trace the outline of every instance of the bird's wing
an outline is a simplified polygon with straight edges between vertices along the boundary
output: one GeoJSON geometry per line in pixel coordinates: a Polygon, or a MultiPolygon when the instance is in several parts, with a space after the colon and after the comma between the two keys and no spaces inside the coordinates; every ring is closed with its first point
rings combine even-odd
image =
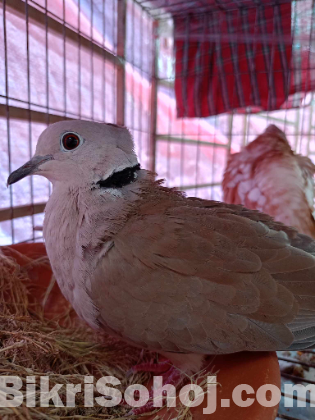
{"type": "Polygon", "coordinates": [[[297,163],[301,171],[304,183],[305,198],[308,204],[310,212],[312,215],[312,219],[314,222],[314,211],[315,213],[314,204],[314,198],[315,193],[314,188],[315,188],[314,184],[315,166],[311,160],[308,157],[296,154],[295,157],[297,163]]]}
{"type": "MultiPolygon", "coordinates": [[[[247,197],[249,193],[253,188],[253,169],[252,171],[253,160],[245,148],[241,153],[236,153],[230,156],[224,174],[222,184],[223,194],[223,198],[225,202],[233,204],[244,204],[248,199],[247,197]]],[[[251,208],[249,202],[248,208],[251,208]]]]}
{"type": "Polygon", "coordinates": [[[247,208],[267,212],[265,208],[268,204],[268,197],[267,192],[259,183],[260,179],[257,175],[261,166],[263,166],[262,173],[267,172],[266,167],[266,163],[269,163],[264,156],[259,158],[250,154],[245,148],[242,152],[231,155],[226,168],[222,184],[224,202],[234,204],[239,204],[243,205],[247,208]]]}
{"type": "Polygon", "coordinates": [[[271,350],[288,348],[295,339],[295,334],[286,325],[294,322],[295,331],[303,330],[304,323],[315,326],[315,257],[290,245],[290,240],[277,223],[267,216],[235,206],[228,206],[202,200],[186,200],[175,205],[154,201],[140,207],[136,213],[114,239],[114,245],[98,264],[90,292],[99,312],[99,322],[124,338],[147,348],[166,351],[205,353],[229,353],[244,350],[271,350]]]}

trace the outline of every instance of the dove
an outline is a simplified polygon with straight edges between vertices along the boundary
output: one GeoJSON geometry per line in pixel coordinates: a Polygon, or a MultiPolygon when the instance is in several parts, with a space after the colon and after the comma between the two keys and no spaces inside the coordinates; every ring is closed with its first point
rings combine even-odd
{"type": "MultiPolygon", "coordinates": [[[[40,135],[34,156],[31,160],[10,174],[8,181],[9,186],[28,175],[36,174],[46,177],[54,186],[45,210],[44,235],[47,251],[53,271],[62,292],[71,303],[77,314],[93,328],[102,330],[133,345],[156,352],[166,358],[165,362],[142,364],[134,367],[134,371],[141,370],[163,373],[164,383],[178,384],[184,376],[200,371],[206,355],[233,353],[243,351],[268,351],[311,348],[315,343],[315,242],[310,238],[262,213],[238,205],[187,197],[181,191],[164,187],[161,180],[156,181],[153,174],[141,168],[134,150],[133,140],[127,128],[109,124],[84,121],[63,121],[51,125],[40,135]]],[[[139,407],[133,414],[145,411],[139,407]]]]}
{"type": "Polygon", "coordinates": [[[309,158],[293,152],[288,142],[284,132],[274,125],[269,125],[266,130],[240,152],[231,155],[225,171],[223,182],[224,201],[233,204],[242,204],[248,208],[258,210],[273,216],[275,220],[294,227],[300,232],[315,238],[314,201],[314,180],[315,166],[309,158]]]}

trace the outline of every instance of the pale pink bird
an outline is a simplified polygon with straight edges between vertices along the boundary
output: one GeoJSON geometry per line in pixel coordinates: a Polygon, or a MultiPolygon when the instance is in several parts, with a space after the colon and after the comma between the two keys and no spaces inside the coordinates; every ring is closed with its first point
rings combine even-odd
{"type": "MultiPolygon", "coordinates": [[[[160,364],[145,364],[134,368],[164,373],[165,382],[178,384],[184,376],[200,371],[205,355],[230,353],[242,351],[268,351],[312,347],[315,341],[315,241],[261,213],[238,206],[206,200],[186,198],[182,193],[162,186],[160,181],[154,181],[152,174],[140,168],[129,131],[122,127],[83,121],[64,121],[49,126],[40,136],[34,157],[8,177],[9,185],[31,174],[46,176],[53,184],[53,191],[46,207],[44,230],[47,251],[54,274],[63,293],[80,316],[93,327],[107,332],[137,346],[158,352],[171,362],[160,364]]],[[[152,409],[151,400],[145,407],[134,409],[133,415],[152,409]]]]}
{"type": "Polygon", "coordinates": [[[314,201],[314,180],[315,166],[309,158],[301,155],[295,154],[292,150],[283,131],[274,125],[269,125],[265,131],[243,149],[240,153],[232,154],[228,162],[224,176],[223,183],[224,201],[233,204],[241,204],[250,209],[254,209],[268,214],[278,221],[295,228],[300,232],[315,238],[314,201]]]}

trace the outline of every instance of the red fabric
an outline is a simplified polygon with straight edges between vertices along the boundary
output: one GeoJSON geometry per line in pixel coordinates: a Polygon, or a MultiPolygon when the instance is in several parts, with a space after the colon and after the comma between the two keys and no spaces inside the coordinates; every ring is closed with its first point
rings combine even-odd
{"type": "Polygon", "coordinates": [[[261,6],[248,9],[246,11],[234,10],[227,12],[221,10],[207,13],[203,15],[174,16],[175,28],[176,67],[175,89],[178,117],[205,117],[247,107],[253,107],[251,111],[270,110],[279,109],[286,102],[288,95],[294,91],[292,84],[293,77],[290,73],[292,50],[291,23],[291,2],[277,6],[261,6]]]}

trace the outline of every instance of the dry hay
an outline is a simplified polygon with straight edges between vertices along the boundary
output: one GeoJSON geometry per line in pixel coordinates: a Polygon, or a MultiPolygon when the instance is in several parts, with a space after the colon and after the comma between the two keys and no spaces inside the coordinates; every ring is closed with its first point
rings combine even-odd
{"type": "MultiPolygon", "coordinates": [[[[84,376],[89,375],[98,378],[104,376],[114,376],[120,380],[122,385],[117,387],[122,392],[129,385],[135,383],[140,384],[147,383],[149,378],[148,374],[135,374],[128,378],[126,373],[132,365],[149,360],[152,355],[122,343],[96,333],[83,324],[70,317],[72,308],[68,308],[55,319],[51,320],[45,318],[43,306],[40,302],[30,298],[32,285],[28,273],[28,268],[37,264],[49,264],[47,257],[34,260],[28,259],[26,266],[20,267],[13,259],[0,255],[0,375],[18,376],[23,380],[23,386],[21,390],[25,395],[26,385],[26,376],[36,376],[36,407],[27,407],[24,398],[23,403],[20,407],[0,408],[0,418],[4,420],[19,419],[23,420],[40,419],[63,419],[67,418],[94,419],[116,419],[121,418],[127,414],[130,408],[120,405],[110,408],[101,407],[97,404],[92,408],[84,407],[84,392],[76,394],[75,407],[55,407],[50,400],[50,407],[39,407],[39,390],[40,376],[49,376],[50,389],[56,384],[76,384],[81,383],[83,390],[84,376]]],[[[191,415],[187,407],[180,406],[176,418],[189,419],[191,415]]],[[[66,403],[66,391],[64,386],[58,392],[62,402],[66,403]]],[[[101,395],[95,390],[94,397],[101,395]]],[[[157,412],[156,419],[160,418],[157,412]]],[[[174,415],[166,418],[174,418],[174,415]]]]}

